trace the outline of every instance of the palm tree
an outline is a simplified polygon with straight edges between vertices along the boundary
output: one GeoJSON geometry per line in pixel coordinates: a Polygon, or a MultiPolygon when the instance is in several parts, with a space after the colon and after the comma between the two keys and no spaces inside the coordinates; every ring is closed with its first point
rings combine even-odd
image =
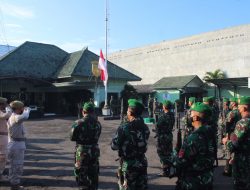
{"type": "Polygon", "coordinates": [[[224,72],[219,69],[218,69],[213,72],[206,72],[206,73],[203,79],[206,83],[210,83],[209,80],[214,79],[221,79],[225,78],[225,76],[224,72]]]}
{"type": "MultiPolygon", "coordinates": [[[[219,69],[218,69],[213,72],[206,72],[206,73],[203,79],[205,82],[205,83],[210,84],[212,83],[208,81],[212,80],[210,79],[221,79],[225,78],[225,76],[224,72],[219,69]]],[[[221,98],[221,95],[220,88],[218,85],[217,87],[215,85],[214,90],[214,95],[216,98],[216,89],[218,87],[219,93],[219,98],[221,98]]]]}

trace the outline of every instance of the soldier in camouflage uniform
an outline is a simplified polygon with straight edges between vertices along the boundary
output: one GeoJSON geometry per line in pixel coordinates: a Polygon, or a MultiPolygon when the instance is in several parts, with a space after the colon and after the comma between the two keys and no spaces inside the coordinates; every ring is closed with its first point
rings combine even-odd
{"type": "Polygon", "coordinates": [[[149,95],[148,100],[148,112],[149,118],[152,118],[153,116],[153,107],[154,101],[151,95],[149,95]]]}
{"type": "Polygon", "coordinates": [[[223,140],[223,144],[226,144],[228,148],[231,153],[234,153],[233,170],[232,176],[233,176],[234,185],[234,189],[237,190],[249,190],[250,188],[250,97],[248,96],[246,97],[241,97],[239,100],[239,104],[238,109],[241,115],[242,119],[237,122],[234,130],[231,134],[230,139],[226,136],[223,140]]]}
{"type": "Polygon", "coordinates": [[[158,120],[158,118],[160,113],[160,109],[158,100],[155,96],[153,104],[153,118],[154,116],[156,123],[158,120]]]}
{"type": "Polygon", "coordinates": [[[162,165],[163,172],[160,174],[163,176],[169,176],[169,168],[168,161],[171,157],[171,156],[173,149],[173,136],[172,132],[175,120],[175,118],[173,112],[171,112],[172,104],[170,101],[166,100],[162,103],[163,105],[163,109],[164,113],[160,116],[158,121],[156,125],[157,148],[157,152],[159,157],[160,157],[160,161],[162,165]]]}
{"type": "Polygon", "coordinates": [[[211,116],[208,122],[208,125],[211,126],[213,133],[214,134],[212,140],[213,138],[213,144],[215,152],[214,157],[216,162],[215,164],[216,168],[218,166],[217,151],[218,137],[217,139],[218,133],[218,123],[219,115],[219,111],[215,105],[214,97],[212,96],[208,97],[203,97],[203,103],[209,106],[210,106],[211,110],[212,111],[211,116]]]}
{"type": "Polygon", "coordinates": [[[97,190],[98,188],[99,163],[100,150],[98,145],[98,141],[101,133],[101,124],[97,121],[97,117],[94,113],[94,103],[88,102],[84,104],[82,113],[83,117],[82,119],[78,120],[72,125],[72,129],[70,135],[71,141],[76,141],[75,163],[75,167],[74,172],[76,177],[76,181],[78,185],[80,190],[97,190]]]}
{"type": "Polygon", "coordinates": [[[213,173],[214,153],[214,149],[211,138],[213,134],[211,127],[207,125],[208,120],[211,115],[211,109],[209,106],[197,101],[191,109],[191,113],[192,123],[194,130],[184,141],[182,147],[177,155],[173,157],[173,165],[177,170],[177,175],[178,179],[177,183],[176,190],[211,190],[213,185],[213,173]]]}
{"type": "Polygon", "coordinates": [[[228,98],[223,98],[223,109],[220,113],[218,123],[218,130],[219,140],[220,138],[219,142],[221,142],[223,137],[226,135],[226,120],[227,114],[228,114],[230,110],[229,108],[230,102],[228,98]]]}
{"type": "MultiPolygon", "coordinates": [[[[230,136],[233,132],[235,128],[236,124],[241,118],[238,108],[238,99],[236,98],[230,98],[230,107],[231,111],[227,114],[225,125],[226,125],[225,130],[226,128],[226,133],[225,138],[226,136],[229,140],[230,138],[230,136]]],[[[232,156],[230,152],[227,147],[226,150],[226,164],[224,170],[223,175],[227,176],[231,176],[232,170],[232,165],[230,164],[230,160],[233,159],[233,154],[232,156]]]]}
{"type": "Polygon", "coordinates": [[[225,156],[225,152],[226,150],[224,145],[222,148],[222,139],[225,137],[226,133],[226,117],[229,112],[229,106],[230,102],[228,98],[223,98],[222,109],[222,110],[219,115],[218,126],[218,150],[222,151],[221,152],[220,156],[219,154],[217,154],[221,157],[219,158],[224,158],[225,156]]]}
{"type": "Polygon", "coordinates": [[[114,150],[118,150],[118,154],[120,158],[120,166],[118,170],[118,177],[119,179],[118,184],[120,190],[147,190],[147,160],[145,154],[147,150],[147,146],[148,140],[150,133],[149,128],[145,125],[142,117],[141,116],[144,107],[141,103],[134,99],[130,99],[128,102],[127,118],[127,122],[121,124],[118,128],[115,136],[112,140],[111,147],[114,150]]]}
{"type": "Polygon", "coordinates": [[[193,130],[193,128],[191,118],[191,108],[194,103],[195,103],[196,99],[195,97],[190,97],[188,101],[188,103],[189,109],[187,111],[184,120],[185,118],[184,123],[185,127],[184,134],[184,140],[193,130]]]}

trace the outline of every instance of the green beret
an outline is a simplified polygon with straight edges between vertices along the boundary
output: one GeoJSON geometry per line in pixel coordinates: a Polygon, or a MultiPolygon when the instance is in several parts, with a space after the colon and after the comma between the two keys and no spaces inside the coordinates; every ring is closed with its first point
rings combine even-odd
{"type": "Polygon", "coordinates": [[[250,105],[250,96],[244,96],[238,99],[240,100],[238,101],[239,105],[250,105]]]}
{"type": "Polygon", "coordinates": [[[233,98],[235,97],[231,98],[230,97],[230,102],[233,102],[238,103],[238,98],[233,98]]]}
{"type": "Polygon", "coordinates": [[[20,101],[19,101],[15,100],[17,101],[13,101],[10,103],[10,107],[14,109],[20,109],[24,107],[24,103],[20,101]]]}
{"type": "Polygon", "coordinates": [[[0,103],[2,104],[6,104],[7,103],[7,99],[6,98],[0,97],[0,103]]]}
{"type": "Polygon", "coordinates": [[[193,103],[197,100],[196,99],[195,97],[190,97],[188,101],[193,103]]]}
{"type": "Polygon", "coordinates": [[[193,105],[191,108],[192,111],[196,111],[200,113],[204,113],[208,115],[212,114],[211,113],[211,109],[210,106],[207,105],[203,103],[198,102],[194,104],[193,105]]]}
{"type": "Polygon", "coordinates": [[[224,103],[229,102],[229,99],[227,98],[223,98],[223,102],[226,102],[224,103]]]}
{"type": "Polygon", "coordinates": [[[165,100],[162,102],[163,106],[168,107],[172,106],[172,102],[168,100],[165,100]]]}
{"type": "Polygon", "coordinates": [[[215,100],[215,97],[214,96],[210,96],[211,99],[214,100],[215,100]]]}
{"type": "MultiPolygon", "coordinates": [[[[195,103],[191,105],[190,109],[194,108],[195,104],[195,103]]],[[[198,102],[196,103],[201,103],[199,102],[198,102]]]]}
{"type": "Polygon", "coordinates": [[[203,102],[209,102],[209,97],[203,97],[203,102]]]}
{"type": "Polygon", "coordinates": [[[84,102],[83,109],[85,111],[94,111],[95,106],[94,105],[92,102],[86,102],[85,104],[84,102]]]}
{"type": "Polygon", "coordinates": [[[210,97],[203,97],[203,102],[210,102],[214,101],[214,97],[212,96],[208,96],[210,97]]]}
{"type": "Polygon", "coordinates": [[[128,105],[129,107],[133,107],[141,110],[142,112],[144,109],[144,105],[142,103],[135,99],[129,99],[128,101],[128,105]]]}

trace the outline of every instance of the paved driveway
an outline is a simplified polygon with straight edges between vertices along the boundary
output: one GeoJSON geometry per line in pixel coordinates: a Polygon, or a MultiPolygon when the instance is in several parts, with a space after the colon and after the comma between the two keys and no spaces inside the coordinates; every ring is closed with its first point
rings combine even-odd
{"type": "MultiPolygon", "coordinates": [[[[75,118],[45,118],[47,119],[34,120],[30,120],[25,123],[28,135],[27,148],[25,158],[23,182],[26,189],[33,190],[50,190],[54,189],[59,190],[77,189],[73,175],[73,157],[74,143],[69,141],[69,133],[70,127],[75,118]]],[[[98,118],[102,124],[103,129],[100,141],[101,154],[100,161],[100,182],[99,189],[104,190],[114,190],[117,188],[116,183],[116,169],[119,163],[115,161],[118,154],[110,149],[110,145],[111,139],[114,134],[119,123],[119,120],[114,120],[104,121],[102,117],[98,118]]],[[[149,189],[165,190],[170,189],[174,189],[176,178],[171,179],[159,177],[157,175],[160,171],[160,163],[156,151],[155,144],[154,133],[151,133],[147,155],[149,165],[148,169],[149,179],[149,189]]],[[[221,189],[232,189],[232,182],[231,178],[224,177],[221,175],[223,166],[225,161],[219,161],[219,167],[215,169],[215,176],[214,189],[220,190],[221,189]]],[[[0,189],[3,190],[9,189],[9,185],[6,183],[0,185],[0,189]]]]}

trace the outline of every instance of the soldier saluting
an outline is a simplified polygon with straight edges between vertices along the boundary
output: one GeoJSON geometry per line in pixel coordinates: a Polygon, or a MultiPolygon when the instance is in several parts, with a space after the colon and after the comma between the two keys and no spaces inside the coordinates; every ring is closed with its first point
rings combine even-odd
{"type": "Polygon", "coordinates": [[[250,96],[244,96],[246,97],[241,97],[238,102],[238,109],[241,115],[242,119],[237,122],[234,131],[231,133],[230,138],[226,137],[223,140],[223,144],[227,145],[228,148],[231,153],[234,153],[233,170],[232,177],[233,175],[234,189],[237,190],[249,190],[250,188],[250,133],[250,96]]]}
{"type": "Polygon", "coordinates": [[[10,117],[7,123],[8,129],[8,136],[9,140],[8,145],[8,156],[10,164],[9,174],[9,178],[11,186],[11,190],[20,190],[24,189],[23,186],[20,186],[20,179],[23,173],[24,155],[26,147],[25,141],[26,141],[25,133],[25,129],[23,125],[23,122],[29,118],[30,108],[25,108],[23,102],[19,101],[14,101],[10,103],[10,107],[12,108],[13,112],[10,117]]]}
{"type": "Polygon", "coordinates": [[[144,107],[140,102],[135,99],[128,99],[127,121],[121,124],[118,128],[115,136],[112,140],[111,148],[114,150],[118,150],[118,154],[120,158],[119,176],[118,174],[119,180],[118,184],[120,190],[136,190],[134,189],[147,190],[147,160],[145,154],[147,150],[147,145],[150,132],[148,128],[145,124],[141,115],[144,109],[144,107]]]}
{"type": "Polygon", "coordinates": [[[3,171],[4,171],[7,159],[7,154],[8,136],[7,121],[10,116],[11,116],[11,112],[10,107],[8,110],[7,103],[7,99],[2,97],[0,97],[0,181],[8,180],[7,179],[7,177],[3,175],[3,171]]]}
{"type": "Polygon", "coordinates": [[[74,171],[76,178],[76,180],[80,190],[97,190],[98,188],[99,163],[100,150],[98,145],[98,141],[101,133],[101,125],[97,119],[94,113],[94,105],[91,101],[84,104],[82,113],[83,117],[82,119],[78,120],[73,124],[70,136],[71,141],[76,141],[75,163],[75,167],[74,171]]]}

